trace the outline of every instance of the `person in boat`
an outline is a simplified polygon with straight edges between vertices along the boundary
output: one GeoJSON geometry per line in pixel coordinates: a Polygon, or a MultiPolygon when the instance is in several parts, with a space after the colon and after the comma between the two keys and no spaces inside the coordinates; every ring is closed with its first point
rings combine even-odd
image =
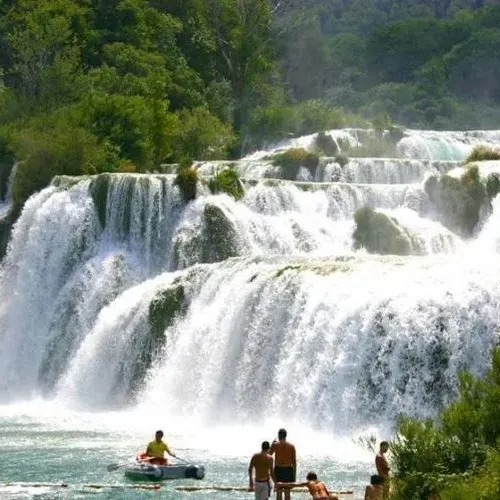
{"type": "Polygon", "coordinates": [[[318,480],[317,474],[314,472],[309,472],[306,477],[306,482],[297,483],[295,482],[277,482],[275,487],[279,490],[291,491],[289,490],[296,487],[307,487],[308,490],[313,500],[339,500],[337,495],[330,493],[325,485],[322,481],[318,480]]]}
{"type": "Polygon", "coordinates": [[[167,444],[162,439],[164,435],[163,430],[158,430],[155,434],[155,440],[151,441],[147,446],[146,453],[141,456],[142,460],[147,461],[150,463],[158,465],[166,465],[169,463],[165,457],[165,452],[174,457],[176,456],[169,448],[167,444]]]}
{"type": "MultiPolygon", "coordinates": [[[[296,451],[294,445],[287,441],[287,432],[284,428],[278,430],[278,441],[274,440],[269,451],[270,455],[275,455],[274,477],[275,482],[288,483],[293,483],[296,479],[296,451]]],[[[276,489],[276,496],[277,500],[282,500],[284,492],[284,496],[285,500],[290,500],[290,489],[276,489]]]]}
{"type": "Polygon", "coordinates": [[[250,461],[248,470],[249,476],[249,491],[254,491],[256,500],[269,500],[271,493],[271,479],[272,477],[274,482],[273,462],[273,458],[269,455],[270,445],[268,441],[264,441],[261,445],[261,452],[254,454],[250,461]],[[253,475],[253,471],[255,468],[255,481],[253,475]]]}
{"type": "Polygon", "coordinates": [[[370,485],[366,486],[365,491],[365,495],[364,500],[383,500],[383,478],[378,475],[372,475],[370,479],[370,485]]]}
{"type": "Polygon", "coordinates": [[[383,500],[387,500],[389,498],[390,488],[390,478],[389,474],[390,468],[387,459],[385,455],[389,448],[389,443],[386,441],[381,441],[379,451],[377,454],[375,459],[375,463],[378,475],[382,477],[383,481],[382,485],[383,487],[383,500]]]}

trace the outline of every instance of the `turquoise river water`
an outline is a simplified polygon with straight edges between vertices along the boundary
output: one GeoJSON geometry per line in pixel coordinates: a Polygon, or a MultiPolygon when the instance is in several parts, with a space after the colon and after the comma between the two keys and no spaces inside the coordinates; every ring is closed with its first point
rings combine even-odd
{"type": "MultiPolygon", "coordinates": [[[[75,499],[79,498],[118,499],[152,498],[177,499],[254,498],[250,493],[211,491],[187,492],[175,491],[176,487],[183,485],[206,486],[246,486],[248,457],[257,450],[262,439],[271,439],[279,423],[271,421],[263,427],[244,426],[204,427],[193,421],[177,420],[154,415],[154,408],[110,413],[91,413],[73,412],[46,402],[31,402],[0,407],[0,444],[2,451],[0,466],[0,499],[75,499]],[[171,481],[163,484],[160,490],[150,491],[129,488],[134,484],[125,478],[121,469],[114,472],[107,472],[107,464],[126,462],[142,449],[154,430],[159,424],[165,429],[170,446],[181,458],[205,465],[207,472],[204,481],[188,480],[171,481]],[[99,489],[88,488],[91,483],[106,486],[99,489]],[[68,484],[67,488],[57,487],[61,483],[68,484]]],[[[300,480],[309,470],[315,470],[332,490],[355,490],[355,495],[343,495],[342,498],[360,499],[372,467],[370,454],[356,445],[352,439],[336,439],[329,435],[312,432],[291,424],[289,428],[290,440],[296,444],[298,452],[298,475],[300,480]]],[[[309,498],[305,492],[295,492],[294,498],[309,498]]]]}

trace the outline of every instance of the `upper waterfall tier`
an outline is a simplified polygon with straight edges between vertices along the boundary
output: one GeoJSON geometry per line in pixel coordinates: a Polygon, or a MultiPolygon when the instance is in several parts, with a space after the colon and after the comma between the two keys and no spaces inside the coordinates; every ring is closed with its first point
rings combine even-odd
{"type": "MultiPolygon", "coordinates": [[[[317,166],[313,169],[300,168],[294,180],[310,182],[337,182],[363,184],[408,184],[422,181],[427,174],[445,173],[449,170],[455,168],[459,163],[455,161],[418,160],[399,158],[349,158],[345,165],[340,164],[339,159],[332,157],[321,157],[317,166]]],[[[279,166],[274,166],[272,159],[261,159],[259,160],[242,160],[229,162],[225,161],[200,162],[196,164],[201,175],[208,177],[216,174],[220,170],[229,166],[235,169],[242,178],[249,179],[261,179],[270,178],[281,179],[283,175],[279,166]]]]}
{"type": "MultiPolygon", "coordinates": [[[[403,131],[403,137],[397,141],[396,148],[400,156],[405,158],[440,161],[463,161],[475,146],[482,145],[494,146],[500,144],[500,130],[450,131],[427,131],[407,129],[403,131]]],[[[351,148],[364,145],[377,140],[379,133],[373,130],[361,129],[341,129],[327,131],[334,141],[340,154],[351,148]]],[[[247,159],[261,159],[271,154],[291,148],[304,148],[312,151],[315,147],[316,134],[309,135],[285,140],[277,144],[271,145],[263,151],[258,151],[248,155],[247,159]]]]}

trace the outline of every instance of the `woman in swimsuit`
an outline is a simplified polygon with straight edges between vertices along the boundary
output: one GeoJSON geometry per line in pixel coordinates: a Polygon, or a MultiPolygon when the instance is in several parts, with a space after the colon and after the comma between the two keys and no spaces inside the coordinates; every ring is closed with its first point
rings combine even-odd
{"type": "Polygon", "coordinates": [[[330,494],[324,483],[318,480],[316,473],[312,472],[309,472],[306,477],[307,481],[302,483],[276,483],[276,489],[284,488],[307,487],[311,495],[313,500],[338,500],[338,495],[330,494]]]}

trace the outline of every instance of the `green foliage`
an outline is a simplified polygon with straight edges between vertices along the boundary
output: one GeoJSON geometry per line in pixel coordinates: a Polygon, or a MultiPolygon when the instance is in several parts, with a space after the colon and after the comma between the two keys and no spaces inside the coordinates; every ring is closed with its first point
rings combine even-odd
{"type": "Polygon", "coordinates": [[[468,498],[489,499],[497,498],[500,491],[500,479],[498,469],[500,458],[498,443],[500,436],[500,424],[497,417],[500,400],[500,349],[493,350],[491,367],[482,379],[467,373],[460,375],[458,397],[449,407],[442,410],[436,423],[429,421],[421,422],[404,416],[398,422],[396,438],[391,445],[394,467],[396,471],[396,489],[395,500],[427,498],[432,491],[439,491],[444,499],[464,499],[468,498]]]}
{"type": "Polygon", "coordinates": [[[197,169],[189,162],[184,162],[179,165],[174,183],[179,187],[180,191],[185,202],[193,201],[196,197],[198,178],[199,178],[197,169]]]}
{"type": "Polygon", "coordinates": [[[478,161],[493,160],[500,160],[500,150],[491,147],[480,145],[481,146],[476,146],[466,159],[464,163],[470,163],[478,161]]]}
{"type": "Polygon", "coordinates": [[[477,165],[471,165],[459,180],[448,175],[444,175],[439,178],[434,176],[428,179],[424,188],[442,223],[451,230],[463,236],[468,237],[472,235],[480,219],[481,211],[487,207],[489,201],[486,187],[480,178],[477,165]]]}
{"type": "Polygon", "coordinates": [[[244,191],[237,171],[233,168],[225,168],[218,172],[209,182],[209,188],[213,194],[224,193],[228,194],[236,200],[241,199],[244,195],[244,191]]]}
{"type": "Polygon", "coordinates": [[[15,205],[19,207],[31,194],[47,186],[55,175],[76,175],[93,174],[116,168],[116,159],[115,152],[97,139],[94,135],[82,128],[75,128],[62,122],[51,126],[41,124],[34,124],[30,127],[22,129],[16,132],[12,140],[12,146],[15,157],[20,160],[13,186],[13,200],[15,205]]]}
{"type": "Polygon", "coordinates": [[[370,253],[404,255],[410,255],[413,249],[411,237],[404,228],[401,227],[396,220],[387,216],[368,207],[363,207],[356,212],[354,217],[356,226],[353,236],[355,248],[366,248],[370,253]]]}
{"type": "Polygon", "coordinates": [[[317,167],[319,162],[319,158],[317,154],[308,152],[302,148],[291,148],[283,153],[275,155],[272,160],[273,165],[281,167],[282,174],[284,179],[292,180],[296,180],[298,172],[301,167],[307,168],[312,174],[317,167]]]}
{"type": "Polygon", "coordinates": [[[121,158],[129,160],[138,166],[140,170],[144,170],[163,161],[172,151],[172,127],[177,127],[175,116],[167,114],[166,105],[160,102],[147,100],[139,96],[107,95],[93,95],[85,104],[85,118],[86,124],[97,137],[108,142],[118,151],[121,158]]]}
{"type": "Polygon", "coordinates": [[[223,123],[215,116],[210,113],[207,108],[199,107],[192,110],[183,110],[177,114],[178,122],[178,128],[174,135],[174,151],[177,158],[186,156],[199,160],[223,159],[227,157],[229,150],[236,139],[231,126],[223,123]]]}

